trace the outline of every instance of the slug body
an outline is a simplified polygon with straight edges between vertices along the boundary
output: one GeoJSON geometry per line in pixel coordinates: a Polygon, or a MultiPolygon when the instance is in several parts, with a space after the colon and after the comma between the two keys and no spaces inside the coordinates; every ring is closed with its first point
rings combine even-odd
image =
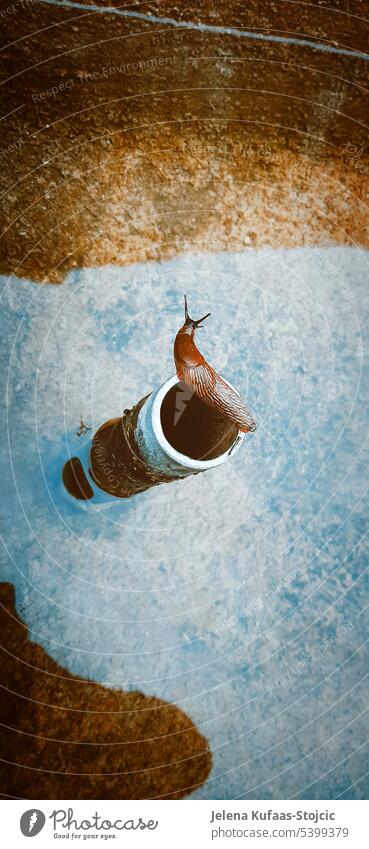
{"type": "Polygon", "coordinates": [[[222,413],[243,432],[255,431],[257,425],[242,400],[236,391],[230,387],[205,359],[195,344],[194,337],[195,329],[211,314],[208,314],[196,322],[189,318],[187,307],[187,300],[185,296],[185,322],[177,333],[174,344],[174,357],[177,375],[180,381],[184,383],[201,398],[203,402],[222,413]]]}

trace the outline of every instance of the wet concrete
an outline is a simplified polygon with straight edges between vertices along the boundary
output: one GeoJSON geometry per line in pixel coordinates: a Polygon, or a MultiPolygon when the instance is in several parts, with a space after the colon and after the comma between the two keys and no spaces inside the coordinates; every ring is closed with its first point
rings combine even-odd
{"type": "Polygon", "coordinates": [[[61,666],[79,678],[88,678],[118,692],[132,690],[178,705],[206,737],[212,752],[213,770],[197,798],[233,799],[241,794],[251,798],[368,798],[366,735],[368,706],[368,650],[365,621],[369,597],[368,542],[369,495],[366,471],[369,461],[368,418],[369,376],[366,361],[369,321],[368,250],[341,247],[182,256],[168,262],[74,271],[61,286],[35,286],[31,281],[3,278],[4,361],[2,371],[7,400],[0,410],[3,421],[0,474],[6,496],[2,503],[5,549],[1,568],[3,578],[16,586],[17,610],[30,629],[30,637],[61,666]],[[61,470],[66,458],[75,456],[101,424],[160,384],[173,370],[172,340],[183,321],[184,282],[194,315],[212,314],[202,330],[201,347],[205,357],[238,389],[258,420],[258,429],[225,465],[109,504],[70,499],[62,486],[61,470]],[[91,431],[79,437],[81,417],[91,431]]]}

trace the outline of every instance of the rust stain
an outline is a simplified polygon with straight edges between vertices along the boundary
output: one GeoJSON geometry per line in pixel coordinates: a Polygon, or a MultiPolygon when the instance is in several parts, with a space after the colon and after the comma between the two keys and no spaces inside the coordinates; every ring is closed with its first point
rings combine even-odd
{"type": "MultiPolygon", "coordinates": [[[[10,71],[3,75],[4,115],[11,113],[0,125],[0,156],[4,231],[1,244],[0,271],[41,281],[61,283],[71,268],[164,259],[185,251],[247,250],[251,248],[331,244],[368,244],[369,216],[367,205],[369,164],[366,148],[366,125],[369,62],[279,44],[248,42],[220,35],[167,28],[121,17],[67,10],[35,2],[25,11],[3,17],[4,58],[10,60],[10,71]]],[[[319,8],[285,4],[279,13],[274,3],[244,5],[234,0],[223,10],[206,3],[201,17],[210,23],[259,28],[261,32],[288,31],[365,50],[365,21],[359,31],[355,17],[329,14],[319,8]]],[[[194,3],[174,4],[140,4],[140,11],[159,12],[188,21],[199,17],[194,3]]]]}
{"type": "Polygon", "coordinates": [[[77,678],[58,665],[41,647],[29,641],[26,627],[18,618],[15,611],[13,587],[9,584],[0,583],[0,615],[1,649],[0,680],[2,691],[0,706],[1,735],[0,794],[5,796],[35,799],[42,798],[86,798],[141,799],[157,797],[175,799],[183,798],[207,779],[211,766],[211,757],[206,740],[182,710],[159,699],[136,692],[115,691],[87,680],[77,678]]]}

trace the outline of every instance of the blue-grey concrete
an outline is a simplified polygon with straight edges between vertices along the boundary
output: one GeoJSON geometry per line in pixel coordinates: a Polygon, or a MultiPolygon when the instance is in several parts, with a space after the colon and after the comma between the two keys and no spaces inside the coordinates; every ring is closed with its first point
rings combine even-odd
{"type": "Polygon", "coordinates": [[[368,252],[355,248],[332,247],[179,257],[169,262],[74,271],[61,286],[43,286],[15,279],[2,279],[4,391],[1,459],[3,546],[2,579],[15,583],[18,609],[30,628],[31,637],[71,671],[115,687],[137,688],[181,705],[208,738],[215,762],[208,783],[194,794],[197,798],[368,798],[368,790],[368,491],[369,319],[368,252]],[[89,436],[76,436],[81,419],[93,429],[121,412],[173,374],[172,343],[183,316],[183,292],[187,291],[194,314],[212,313],[198,342],[209,362],[236,387],[254,413],[259,427],[227,464],[110,505],[73,503],[63,490],[60,474],[63,464],[89,436]]]}

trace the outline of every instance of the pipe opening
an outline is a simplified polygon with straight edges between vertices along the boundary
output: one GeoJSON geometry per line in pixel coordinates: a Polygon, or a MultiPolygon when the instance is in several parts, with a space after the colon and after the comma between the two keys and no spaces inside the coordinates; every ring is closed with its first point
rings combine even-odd
{"type": "Polygon", "coordinates": [[[162,400],[160,412],[161,425],[165,438],[175,450],[192,459],[205,461],[215,459],[227,452],[236,441],[239,429],[220,413],[207,405],[183,383],[178,382],[171,387],[162,400]]]}

